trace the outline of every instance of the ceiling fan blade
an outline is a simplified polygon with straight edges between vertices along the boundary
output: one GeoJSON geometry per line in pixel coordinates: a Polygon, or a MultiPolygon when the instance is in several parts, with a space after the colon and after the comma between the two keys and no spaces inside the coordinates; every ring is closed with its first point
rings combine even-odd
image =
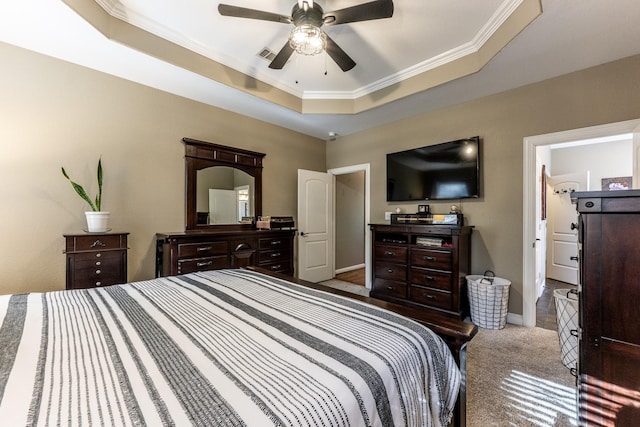
{"type": "Polygon", "coordinates": [[[245,18],[283,23],[288,24],[292,23],[292,18],[284,15],[252,9],[235,6],[224,4],[219,4],[218,10],[221,15],[234,17],[245,18]]]}
{"type": "Polygon", "coordinates": [[[269,66],[269,68],[274,69],[282,69],[286,63],[293,53],[294,49],[290,45],[288,39],[283,47],[272,61],[269,66]]]}
{"type": "Polygon", "coordinates": [[[334,25],[355,22],[379,19],[388,18],[393,16],[394,6],[392,0],[375,0],[367,3],[334,11],[325,13],[323,17],[325,25],[334,25]]]}
{"type": "Polygon", "coordinates": [[[336,63],[344,72],[351,70],[356,64],[350,56],[339,47],[327,34],[326,36],[326,52],[336,63]]]}

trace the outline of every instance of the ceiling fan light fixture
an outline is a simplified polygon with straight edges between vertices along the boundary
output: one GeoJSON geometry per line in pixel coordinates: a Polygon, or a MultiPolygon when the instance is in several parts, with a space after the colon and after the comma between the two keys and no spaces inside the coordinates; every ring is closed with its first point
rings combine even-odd
{"type": "Polygon", "coordinates": [[[298,53],[305,55],[315,55],[323,52],[326,47],[326,36],[323,31],[321,31],[319,27],[307,24],[303,24],[296,27],[292,30],[289,39],[290,46],[298,53]]]}

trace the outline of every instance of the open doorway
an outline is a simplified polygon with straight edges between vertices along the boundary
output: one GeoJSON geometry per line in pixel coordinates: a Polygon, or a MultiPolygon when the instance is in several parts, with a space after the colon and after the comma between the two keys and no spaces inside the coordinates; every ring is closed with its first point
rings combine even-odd
{"type": "MultiPolygon", "coordinates": [[[[538,293],[536,282],[539,265],[545,265],[539,261],[540,251],[536,252],[536,239],[541,237],[537,235],[539,220],[539,212],[536,208],[539,204],[537,199],[540,194],[539,187],[539,163],[535,163],[540,157],[539,148],[546,148],[566,146],[575,145],[582,141],[592,141],[618,135],[631,134],[633,159],[632,172],[636,183],[640,162],[638,162],[640,142],[640,119],[567,131],[524,138],[523,217],[523,313],[522,325],[532,327],[536,325],[536,304],[538,293]]],[[[595,188],[590,189],[600,189],[599,185],[595,188]]],[[[563,172],[557,170],[558,175],[563,172]]],[[[550,171],[551,176],[554,171],[550,171]]]]}
{"type": "Polygon", "coordinates": [[[368,225],[370,221],[369,207],[370,203],[369,164],[363,164],[328,170],[334,177],[334,239],[335,247],[334,254],[335,260],[334,264],[336,276],[344,275],[343,280],[361,284],[370,289],[371,285],[370,256],[371,246],[368,225]]]}

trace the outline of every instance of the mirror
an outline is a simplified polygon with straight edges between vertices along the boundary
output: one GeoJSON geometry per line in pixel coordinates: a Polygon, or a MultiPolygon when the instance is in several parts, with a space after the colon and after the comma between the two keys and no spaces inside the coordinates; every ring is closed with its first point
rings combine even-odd
{"type": "Polygon", "coordinates": [[[255,227],[255,219],[262,214],[261,191],[262,161],[265,154],[210,143],[183,137],[185,145],[186,189],[186,230],[204,230],[222,227],[226,229],[243,229],[255,227]]]}
{"type": "Polygon", "coordinates": [[[197,225],[226,225],[246,223],[252,223],[255,216],[255,204],[254,193],[255,179],[246,172],[227,166],[213,166],[196,171],[196,199],[197,225]]]}

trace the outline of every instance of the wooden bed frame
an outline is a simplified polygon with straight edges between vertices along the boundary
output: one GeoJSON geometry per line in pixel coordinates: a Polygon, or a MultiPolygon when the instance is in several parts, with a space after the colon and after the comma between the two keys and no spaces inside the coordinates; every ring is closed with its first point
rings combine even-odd
{"type": "Polygon", "coordinates": [[[422,310],[348,292],[294,278],[290,276],[272,272],[261,268],[251,266],[247,269],[312,288],[358,300],[367,303],[395,312],[418,322],[426,326],[443,338],[450,349],[462,373],[462,381],[459,395],[451,425],[458,427],[464,427],[466,423],[466,345],[479,330],[476,325],[422,310]]]}

